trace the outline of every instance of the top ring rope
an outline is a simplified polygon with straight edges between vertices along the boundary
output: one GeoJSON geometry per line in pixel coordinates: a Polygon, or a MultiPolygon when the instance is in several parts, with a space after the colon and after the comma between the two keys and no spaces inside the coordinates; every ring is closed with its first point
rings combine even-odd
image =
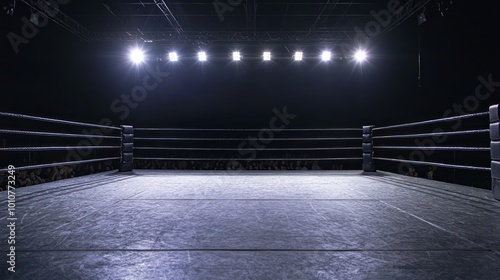
{"type": "MultiPolygon", "coordinates": [[[[133,140],[139,140],[162,141],[244,141],[249,139],[247,138],[153,138],[137,137],[133,140]]],[[[273,138],[272,141],[328,141],[337,141],[358,140],[362,140],[361,136],[356,138],[273,138]]]]}
{"type": "Polygon", "coordinates": [[[0,116],[8,117],[25,119],[44,122],[57,123],[69,125],[85,126],[90,127],[101,128],[117,130],[121,130],[121,128],[117,127],[101,125],[86,123],[80,122],[68,121],[56,119],[40,117],[31,116],[27,115],[10,113],[0,112],[0,116]]]}
{"type": "MultiPolygon", "coordinates": [[[[261,129],[228,129],[210,128],[206,129],[206,128],[202,129],[188,128],[134,128],[135,131],[223,131],[234,132],[238,131],[247,132],[255,132],[263,130],[261,129]]],[[[360,131],[363,129],[359,128],[316,128],[312,129],[285,129],[279,130],[283,132],[288,131],[360,131]]]]}
{"type": "Polygon", "coordinates": [[[481,112],[483,113],[478,113],[463,115],[451,117],[437,119],[431,120],[426,121],[416,122],[405,124],[382,127],[375,128],[372,130],[377,131],[391,129],[398,128],[402,128],[416,126],[425,125],[434,123],[450,121],[469,118],[484,116],[488,116],[489,112],[481,112]]]}

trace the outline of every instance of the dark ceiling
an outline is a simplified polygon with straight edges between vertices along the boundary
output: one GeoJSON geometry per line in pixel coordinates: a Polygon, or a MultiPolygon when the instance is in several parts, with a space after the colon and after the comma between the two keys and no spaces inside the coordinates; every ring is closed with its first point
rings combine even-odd
{"type": "Polygon", "coordinates": [[[390,5],[401,8],[399,13],[391,15],[390,25],[382,27],[380,33],[386,33],[418,11],[430,0],[381,0],[326,0],[322,1],[288,0],[275,1],[265,0],[209,0],[205,1],[195,0],[180,1],[150,0],[75,1],[59,0],[60,5],[44,6],[43,1],[23,0],[21,1],[42,13],[52,12],[54,21],[86,40],[104,40],[149,41],[197,43],[201,42],[210,43],[242,41],[248,42],[279,41],[315,41],[342,43],[352,41],[356,34],[355,27],[364,30],[369,21],[377,21],[376,15],[387,11],[390,5]]]}

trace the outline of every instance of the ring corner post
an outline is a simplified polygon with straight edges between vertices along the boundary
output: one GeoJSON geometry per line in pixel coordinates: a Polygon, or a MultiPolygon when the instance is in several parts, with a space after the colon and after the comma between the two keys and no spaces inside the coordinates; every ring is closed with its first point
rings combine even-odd
{"type": "Polygon", "coordinates": [[[373,147],[373,130],[374,126],[363,126],[362,131],[363,135],[362,137],[363,159],[362,168],[364,172],[376,172],[375,163],[374,165],[373,156],[374,152],[373,147]]]}
{"type": "Polygon", "coordinates": [[[490,106],[489,110],[490,128],[490,136],[491,164],[492,194],[495,199],[500,200],[500,105],[496,105],[490,106]]]}
{"type": "Polygon", "coordinates": [[[132,171],[133,167],[133,151],[134,147],[133,144],[134,134],[134,130],[133,126],[121,125],[121,152],[120,157],[119,172],[125,172],[132,171]]]}

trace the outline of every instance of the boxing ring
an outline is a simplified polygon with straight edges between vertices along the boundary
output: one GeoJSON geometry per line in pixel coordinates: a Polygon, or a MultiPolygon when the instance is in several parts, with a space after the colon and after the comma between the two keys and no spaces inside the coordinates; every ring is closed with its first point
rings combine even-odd
{"type": "Polygon", "coordinates": [[[3,162],[0,171],[5,173],[61,166],[73,166],[108,162],[113,170],[25,187],[1,192],[0,236],[15,236],[15,273],[8,270],[12,249],[6,237],[0,244],[0,279],[495,279],[500,273],[500,206],[498,188],[500,177],[500,122],[498,106],[492,106],[488,112],[385,127],[365,126],[361,128],[295,129],[278,126],[262,129],[189,129],[99,125],[6,113],[0,113],[0,117],[18,119],[37,125],[37,131],[1,127],[0,137],[31,136],[37,139],[0,148],[2,158],[14,159],[28,153],[61,153],[61,161],[21,165],[3,162]],[[398,164],[404,170],[421,165],[483,174],[492,182],[489,190],[381,171],[388,164],[398,164]],[[439,123],[457,124],[463,122],[458,130],[424,130],[439,123]],[[468,161],[453,163],[446,161],[448,151],[465,154],[468,161]],[[62,127],[77,127],[69,133],[47,130],[57,124],[62,127]],[[143,170],[142,163],[148,166],[154,163],[168,170],[143,170]],[[452,145],[442,137],[460,137],[452,145]],[[345,170],[324,170],[333,166],[344,166],[345,170]],[[7,227],[13,221],[16,229],[7,227]],[[50,123],[46,130],[42,123],[50,123]],[[9,214],[14,204],[14,215],[9,214]]]}

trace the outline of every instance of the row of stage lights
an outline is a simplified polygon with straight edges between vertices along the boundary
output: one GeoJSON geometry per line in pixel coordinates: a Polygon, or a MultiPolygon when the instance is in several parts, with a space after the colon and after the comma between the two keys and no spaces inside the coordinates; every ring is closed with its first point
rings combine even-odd
{"type": "MultiPolygon", "coordinates": [[[[130,51],[130,59],[133,63],[138,64],[144,62],[146,57],[143,51],[139,48],[135,48],[130,51]]],[[[367,54],[365,50],[359,50],[354,53],[353,57],[356,62],[361,63],[367,59],[367,54]]],[[[333,57],[331,52],[327,51],[323,51],[320,57],[322,61],[330,61],[333,57]]],[[[169,52],[168,57],[169,61],[174,62],[179,61],[179,55],[175,52],[169,52]]],[[[242,56],[240,52],[232,52],[232,61],[242,61],[242,56]]],[[[207,53],[202,51],[198,53],[198,60],[203,62],[208,60],[207,53]]],[[[302,61],[304,57],[303,52],[295,52],[293,59],[296,61],[302,61]]],[[[267,51],[263,53],[262,57],[264,61],[271,61],[271,52],[267,51]]]]}

